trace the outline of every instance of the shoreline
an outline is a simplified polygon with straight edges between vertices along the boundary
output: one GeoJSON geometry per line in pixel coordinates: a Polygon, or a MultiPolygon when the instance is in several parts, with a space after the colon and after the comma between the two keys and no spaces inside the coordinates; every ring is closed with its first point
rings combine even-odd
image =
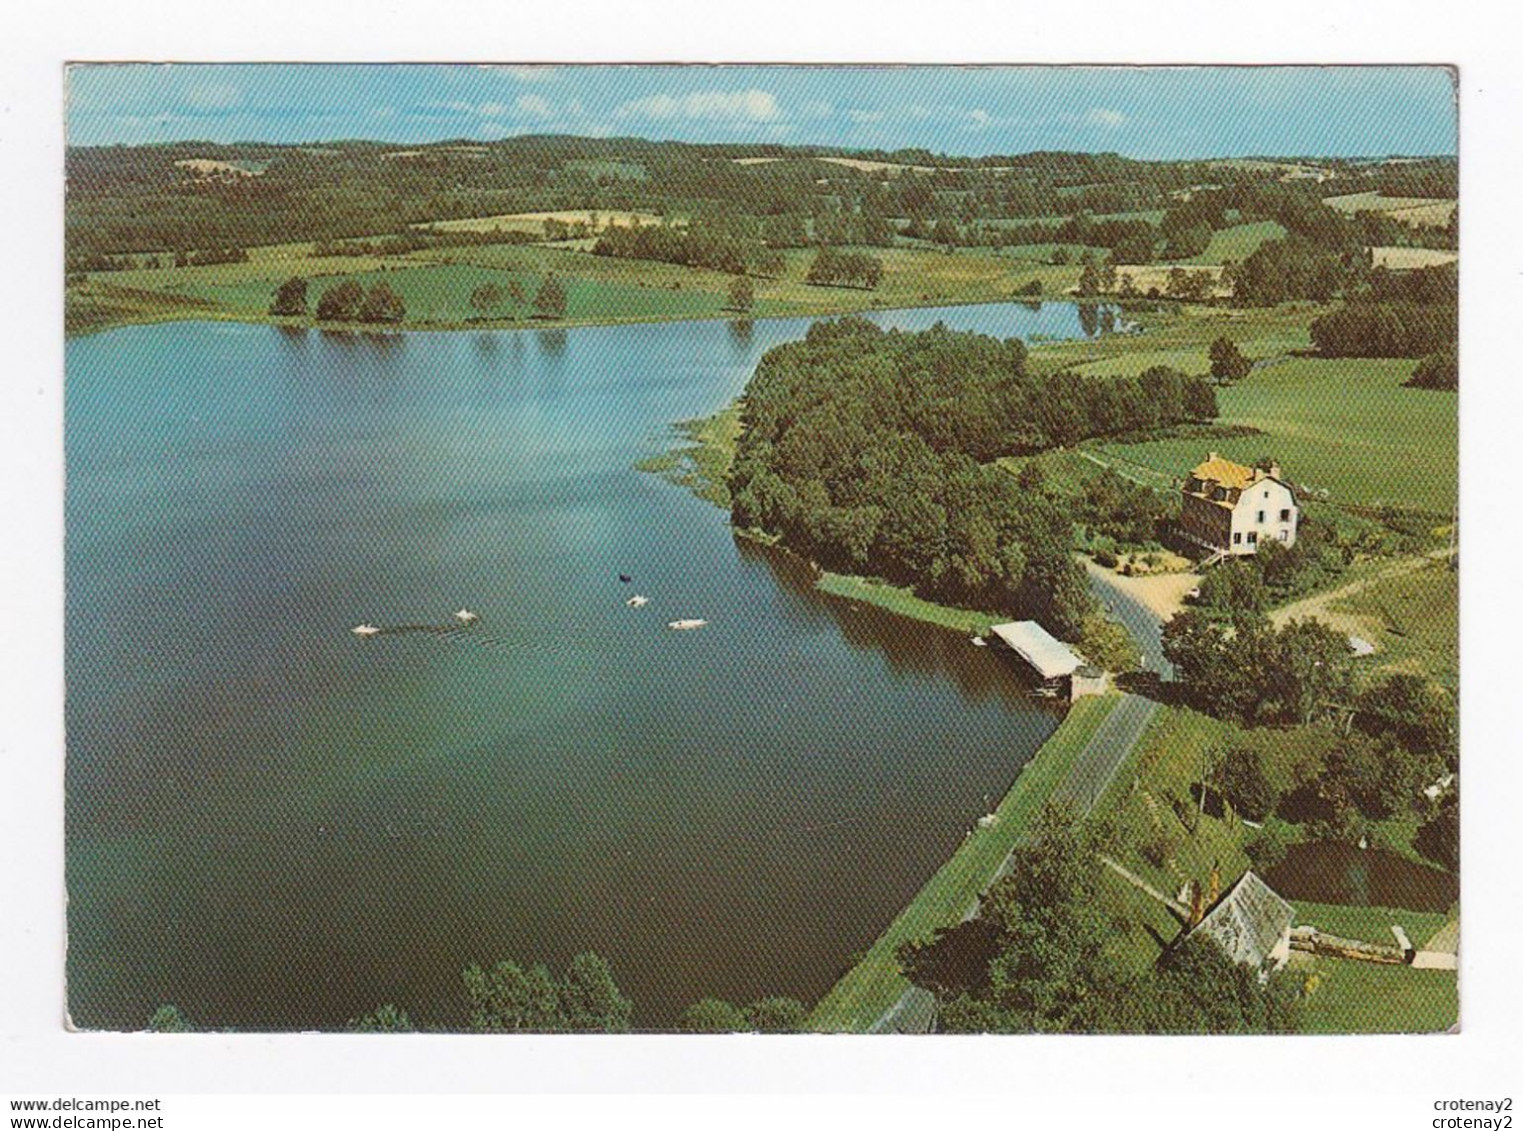
{"type": "Polygon", "coordinates": [[[936,930],[953,927],[968,917],[1032,821],[1040,813],[1084,747],[1120,703],[1121,695],[1084,698],[1070,707],[1056,729],[1018,770],[1015,779],[993,812],[996,819],[989,827],[976,826],[897,914],[861,959],[849,967],[811,1011],[806,1027],[813,1032],[869,1032],[911,986],[900,971],[896,950],[903,942],[928,940],[936,930]]]}
{"type": "MultiPolygon", "coordinates": [[[[358,334],[416,332],[530,331],[675,323],[763,322],[796,319],[829,319],[865,314],[954,307],[1057,302],[1072,304],[1090,303],[1109,305],[1124,310],[1153,304],[1154,300],[1121,300],[1108,295],[1082,299],[1074,295],[994,296],[921,302],[867,303],[847,309],[831,308],[760,314],[734,312],[719,316],[681,316],[637,315],[626,317],[494,320],[442,322],[404,320],[398,324],[327,323],[308,318],[250,314],[212,308],[187,308],[183,313],[172,310],[144,312],[140,316],[120,318],[70,330],[65,312],[65,339],[84,337],[132,326],[182,322],[230,322],[246,325],[358,334]]],[[[1027,342],[1031,350],[1065,342],[1027,342]]]]}

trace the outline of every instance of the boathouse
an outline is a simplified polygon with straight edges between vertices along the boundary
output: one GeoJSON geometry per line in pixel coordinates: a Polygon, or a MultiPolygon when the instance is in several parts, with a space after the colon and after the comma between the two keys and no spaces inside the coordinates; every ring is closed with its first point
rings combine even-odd
{"type": "Polygon", "coordinates": [[[1034,670],[1044,683],[1055,685],[1061,681],[1070,679],[1085,661],[1065,644],[1052,636],[1036,621],[1022,621],[993,625],[990,631],[1034,670]]]}

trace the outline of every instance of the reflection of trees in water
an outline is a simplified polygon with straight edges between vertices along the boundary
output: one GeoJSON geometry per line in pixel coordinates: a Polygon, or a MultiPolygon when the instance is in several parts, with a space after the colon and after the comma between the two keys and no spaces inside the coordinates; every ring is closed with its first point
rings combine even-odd
{"type": "Polygon", "coordinates": [[[401,350],[405,344],[405,335],[400,333],[358,330],[339,330],[323,328],[319,333],[324,342],[352,352],[392,353],[401,350]]]}
{"type": "Polygon", "coordinates": [[[567,330],[560,328],[538,330],[534,333],[541,352],[545,357],[560,358],[565,354],[568,342],[568,335],[567,330]]]}
{"type": "Polygon", "coordinates": [[[1032,686],[1007,655],[973,647],[964,634],[892,613],[876,606],[821,592],[814,586],[818,575],[803,559],[781,547],[768,546],[735,534],[735,545],[743,563],[764,563],[778,586],[798,604],[817,614],[821,611],[829,615],[848,644],[858,650],[881,655],[894,673],[950,677],[964,695],[975,701],[1016,696],[1023,698],[1032,686]]]}
{"type": "Polygon", "coordinates": [[[472,336],[472,341],[475,351],[479,356],[490,359],[496,356],[500,351],[500,345],[499,336],[490,332],[481,332],[472,336]]]}
{"type": "Polygon", "coordinates": [[[1085,337],[1095,337],[1099,328],[1099,310],[1095,303],[1080,303],[1076,308],[1081,330],[1085,337]]]}
{"type": "Polygon", "coordinates": [[[277,326],[280,338],[289,344],[303,346],[307,343],[309,331],[306,327],[281,324],[277,326]]]}
{"type": "Polygon", "coordinates": [[[727,323],[730,337],[733,344],[738,350],[747,350],[751,345],[754,333],[754,323],[748,319],[735,319],[727,323]]]}

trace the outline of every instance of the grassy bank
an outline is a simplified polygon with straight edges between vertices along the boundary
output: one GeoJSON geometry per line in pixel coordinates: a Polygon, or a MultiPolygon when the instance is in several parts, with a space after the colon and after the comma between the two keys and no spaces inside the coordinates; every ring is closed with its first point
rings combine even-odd
{"type": "Polygon", "coordinates": [[[637,470],[661,475],[677,485],[685,487],[701,498],[727,510],[731,502],[726,479],[741,432],[741,402],[735,401],[712,416],[677,422],[672,428],[689,442],[661,454],[639,461],[636,465],[637,470]]]}
{"type": "Polygon", "coordinates": [[[951,858],[937,871],[871,947],[866,956],[838,981],[812,1012],[808,1027],[817,1031],[866,1032],[910,986],[900,972],[895,952],[903,942],[926,939],[938,929],[953,926],[962,920],[994,878],[1006,857],[1035,819],[1096,730],[1120,700],[1115,695],[1081,700],[1074,705],[1060,726],[1023,769],[995,811],[996,821],[988,828],[975,828],[951,858]]]}
{"type": "Polygon", "coordinates": [[[826,571],[821,573],[815,588],[825,593],[852,601],[871,604],[897,614],[962,632],[975,633],[986,631],[991,624],[1002,618],[989,613],[943,605],[918,597],[908,589],[856,576],[836,574],[826,571]]]}

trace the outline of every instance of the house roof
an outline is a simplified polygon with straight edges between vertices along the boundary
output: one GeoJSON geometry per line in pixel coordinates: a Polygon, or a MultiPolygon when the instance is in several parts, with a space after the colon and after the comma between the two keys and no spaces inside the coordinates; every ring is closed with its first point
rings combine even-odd
{"type": "Polygon", "coordinates": [[[1084,661],[1064,644],[1052,636],[1035,621],[1023,621],[994,625],[990,630],[1016,652],[1046,680],[1071,675],[1084,661]]]}
{"type": "Polygon", "coordinates": [[[1250,869],[1245,872],[1191,931],[1189,935],[1203,934],[1215,941],[1235,963],[1262,967],[1294,919],[1293,908],[1250,869]]]}
{"type": "Polygon", "coordinates": [[[1192,477],[1205,481],[1212,481],[1226,488],[1240,490],[1252,485],[1255,480],[1255,473],[1253,469],[1226,459],[1213,453],[1211,458],[1195,467],[1192,472],[1192,477]]]}

